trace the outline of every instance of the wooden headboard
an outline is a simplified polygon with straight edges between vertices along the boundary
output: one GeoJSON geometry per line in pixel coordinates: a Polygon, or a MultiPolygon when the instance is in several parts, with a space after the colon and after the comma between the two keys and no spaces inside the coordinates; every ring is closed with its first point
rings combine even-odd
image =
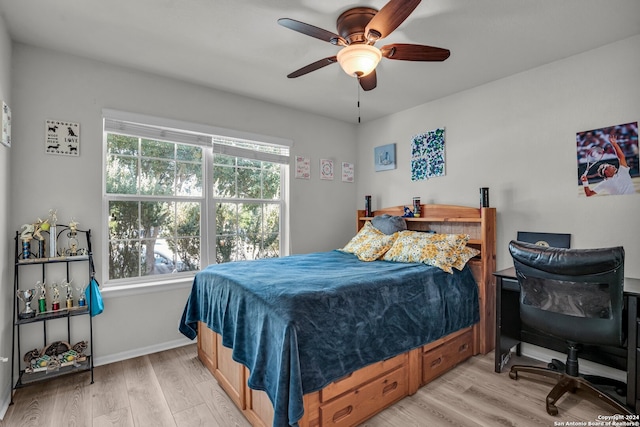
{"type": "MultiPolygon", "coordinates": [[[[495,279],[493,275],[496,264],[496,208],[477,208],[449,205],[420,205],[421,216],[417,218],[405,218],[408,229],[419,231],[431,231],[448,234],[468,234],[470,238],[468,245],[480,250],[480,254],[468,262],[479,288],[480,322],[475,331],[475,340],[476,348],[485,355],[495,347],[495,279]]],[[[395,206],[374,211],[373,216],[385,214],[401,216],[404,214],[404,206],[395,206]]],[[[365,210],[357,210],[357,231],[372,217],[365,217],[365,210]]]]}

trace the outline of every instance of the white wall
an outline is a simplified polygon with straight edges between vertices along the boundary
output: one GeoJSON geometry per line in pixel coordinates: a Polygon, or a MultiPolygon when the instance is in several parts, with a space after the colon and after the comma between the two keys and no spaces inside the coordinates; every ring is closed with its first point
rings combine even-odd
{"type": "MultiPolygon", "coordinates": [[[[11,349],[12,312],[13,294],[13,259],[10,253],[13,232],[9,223],[9,213],[11,176],[10,157],[12,149],[0,145],[0,241],[5,244],[0,244],[0,297],[0,346],[0,358],[10,357],[11,349]]],[[[0,99],[6,102],[8,106],[12,108],[10,79],[11,75],[11,42],[2,16],[0,16],[0,99]]],[[[0,419],[10,401],[11,379],[10,370],[11,364],[0,361],[0,419]]]]}
{"type": "MultiPolygon", "coordinates": [[[[626,252],[625,274],[630,277],[640,277],[640,194],[589,198],[581,196],[577,183],[575,144],[576,132],[640,120],[640,35],[522,73],[362,125],[358,131],[357,206],[366,193],[373,196],[375,209],[383,206],[408,205],[414,196],[420,196],[423,203],[439,203],[478,206],[478,187],[490,187],[490,205],[497,208],[498,228],[497,267],[502,268],[512,266],[507,246],[518,230],[572,233],[572,246],[582,248],[622,245],[626,252]],[[409,161],[411,136],[440,127],[446,128],[446,176],[418,182],[411,182],[409,161]],[[373,168],[373,147],[389,143],[397,143],[397,170],[376,173],[373,168]]],[[[439,84],[425,79],[424,84],[439,84]]]]}
{"type": "MultiPolygon", "coordinates": [[[[154,75],[16,43],[13,54],[14,121],[14,144],[11,160],[19,177],[11,193],[11,229],[46,216],[50,208],[57,208],[60,222],[67,222],[73,217],[80,222],[80,228],[92,228],[94,254],[99,278],[105,267],[101,261],[103,255],[102,180],[102,108],[108,108],[216,126],[294,140],[292,155],[303,155],[312,158],[312,180],[290,180],[291,246],[294,253],[328,250],[343,246],[355,232],[354,210],[355,185],[341,182],[339,174],[335,181],[320,181],[318,173],[319,158],[331,158],[338,164],[342,161],[356,162],[354,125],[154,75]],[[80,123],[80,156],[76,158],[44,154],[45,123],[46,119],[60,119],[80,123]]],[[[105,293],[105,312],[94,319],[96,364],[100,364],[173,345],[185,338],[176,330],[190,289],[184,287],[148,294],[105,293]]]]}

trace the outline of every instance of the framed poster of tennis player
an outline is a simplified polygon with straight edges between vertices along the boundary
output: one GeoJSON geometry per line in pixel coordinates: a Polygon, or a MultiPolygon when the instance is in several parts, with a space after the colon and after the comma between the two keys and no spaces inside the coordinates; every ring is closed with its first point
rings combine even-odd
{"type": "Polygon", "coordinates": [[[638,122],[633,122],[579,132],[576,135],[577,165],[577,171],[579,194],[586,197],[610,195],[624,195],[640,193],[640,180],[638,140],[638,122]]]}

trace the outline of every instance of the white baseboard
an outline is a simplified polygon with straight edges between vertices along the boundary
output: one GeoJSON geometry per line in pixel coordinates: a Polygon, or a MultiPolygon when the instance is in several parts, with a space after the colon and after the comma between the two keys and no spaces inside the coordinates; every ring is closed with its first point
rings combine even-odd
{"type": "Polygon", "coordinates": [[[129,351],[102,356],[96,356],[94,359],[94,366],[99,366],[117,362],[162,351],[184,346],[195,343],[197,340],[191,340],[185,337],[177,340],[162,343],[151,346],[133,349],[129,351]]]}
{"type": "MultiPolygon", "coordinates": [[[[591,375],[598,375],[603,376],[627,383],[627,373],[611,367],[603,365],[583,359],[579,359],[579,368],[581,373],[591,375]]],[[[548,349],[523,342],[521,345],[521,351],[522,355],[528,357],[547,363],[553,358],[560,360],[563,362],[566,360],[566,354],[561,353],[548,349]]]]}
{"type": "Polygon", "coordinates": [[[13,393],[12,389],[10,393],[7,397],[2,403],[1,401],[0,410],[0,421],[4,419],[4,415],[5,416],[11,401],[11,393],[13,393]]]}

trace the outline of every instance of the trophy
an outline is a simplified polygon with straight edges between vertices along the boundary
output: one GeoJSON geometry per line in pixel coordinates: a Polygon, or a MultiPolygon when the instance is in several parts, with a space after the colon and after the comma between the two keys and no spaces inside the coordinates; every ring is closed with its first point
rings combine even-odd
{"type": "Polygon", "coordinates": [[[17,292],[17,297],[25,304],[25,309],[17,315],[21,319],[25,319],[35,317],[36,313],[31,307],[31,302],[35,294],[35,289],[22,290],[18,289],[17,292]]]}
{"type": "Polygon", "coordinates": [[[58,286],[58,284],[54,282],[53,284],[52,282],[51,288],[53,296],[52,303],[52,311],[56,311],[60,309],[60,300],[59,302],[60,292],[58,286]]]}
{"type": "Polygon", "coordinates": [[[49,250],[49,257],[57,257],[57,231],[56,227],[57,219],[57,210],[51,209],[49,211],[49,221],[50,227],[49,231],[50,235],[49,250]]]}
{"type": "Polygon", "coordinates": [[[42,313],[46,312],[46,284],[39,281],[38,281],[35,286],[38,290],[40,294],[38,301],[39,305],[39,312],[42,313]]]}
{"type": "Polygon", "coordinates": [[[79,307],[83,307],[86,306],[86,302],[85,293],[86,286],[87,285],[83,286],[75,287],[75,289],[80,292],[79,293],[78,305],[79,307]]]}
{"type": "Polygon", "coordinates": [[[69,256],[74,256],[78,255],[78,250],[79,250],[78,246],[77,233],[79,223],[73,219],[69,224],[68,240],[69,248],[64,253],[69,256]]]}
{"type": "Polygon", "coordinates": [[[72,288],[71,284],[72,280],[70,282],[64,281],[61,285],[62,287],[66,289],[66,308],[68,309],[72,309],[73,307],[73,297],[72,288]]]}

